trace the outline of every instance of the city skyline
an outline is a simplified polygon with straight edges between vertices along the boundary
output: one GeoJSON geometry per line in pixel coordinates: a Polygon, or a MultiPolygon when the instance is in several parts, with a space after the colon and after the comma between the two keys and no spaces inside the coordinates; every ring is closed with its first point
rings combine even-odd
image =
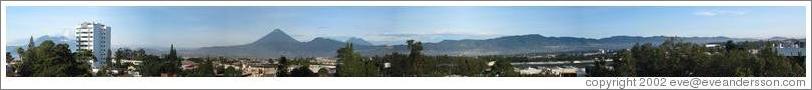
{"type": "Polygon", "coordinates": [[[337,39],[345,39],[351,37],[359,37],[376,44],[401,43],[407,39],[413,39],[430,42],[437,42],[441,40],[482,39],[514,35],[539,34],[545,36],[568,37],[603,38],[614,36],[655,36],[712,37],[721,36],[739,38],[767,38],[777,36],[803,39],[806,26],[803,7],[551,7],[8,7],[8,20],[9,24],[7,37],[11,46],[19,40],[27,40],[30,36],[55,35],[70,37],[74,26],[84,21],[99,21],[117,29],[112,31],[113,46],[148,47],[162,46],[173,44],[177,46],[190,48],[215,46],[238,45],[252,42],[275,29],[282,29],[298,41],[309,41],[317,37],[325,37],[337,39]]]}

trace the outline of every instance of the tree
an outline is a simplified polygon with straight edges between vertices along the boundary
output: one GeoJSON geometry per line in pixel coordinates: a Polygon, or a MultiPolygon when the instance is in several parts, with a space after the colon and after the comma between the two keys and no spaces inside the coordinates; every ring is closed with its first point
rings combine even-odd
{"type": "Polygon", "coordinates": [[[279,77],[285,77],[289,76],[288,73],[287,69],[289,62],[285,56],[281,56],[278,61],[277,68],[276,76],[279,77]]]}
{"type": "Polygon", "coordinates": [[[696,44],[684,42],[677,40],[669,39],[662,43],[659,47],[655,47],[648,43],[641,45],[635,45],[628,51],[621,52],[615,56],[614,72],[614,76],[632,76],[655,77],[665,76],[670,77],[729,77],[733,76],[744,77],[786,77],[803,76],[804,70],[802,64],[798,64],[787,57],[777,54],[772,45],[775,42],[769,41],[745,42],[735,42],[729,41],[725,42],[724,50],[713,48],[709,48],[696,44]]]}
{"type": "Polygon", "coordinates": [[[170,47],[170,52],[163,57],[165,58],[160,58],[160,57],[153,55],[147,55],[143,49],[140,49],[135,52],[136,60],[141,60],[143,61],[140,69],[138,70],[141,70],[142,75],[147,76],[161,76],[161,74],[166,74],[170,76],[181,73],[180,72],[180,63],[181,59],[178,55],[177,57],[176,51],[173,44],[170,47]]]}
{"type": "Polygon", "coordinates": [[[363,75],[361,76],[370,77],[376,77],[381,76],[381,71],[382,63],[380,63],[375,60],[363,60],[362,63],[362,67],[361,65],[363,75]]]}
{"type": "Polygon", "coordinates": [[[740,47],[739,49],[739,46],[735,44],[732,40],[729,40],[725,42],[724,47],[726,51],[741,49],[740,47]]]}
{"type": "Polygon", "coordinates": [[[14,67],[13,66],[11,63],[12,59],[13,60],[15,59],[12,57],[10,52],[6,52],[6,64],[7,62],[6,71],[6,76],[11,77],[16,76],[16,69],[18,68],[14,67]]]}
{"type": "Polygon", "coordinates": [[[422,43],[418,41],[412,40],[407,40],[407,47],[409,48],[410,52],[409,56],[409,60],[411,60],[411,62],[409,65],[410,68],[409,73],[410,76],[420,76],[420,75],[422,71],[423,57],[421,53],[422,49],[423,51],[422,43]]]}
{"type": "Polygon", "coordinates": [[[491,67],[494,74],[492,74],[493,76],[502,77],[514,77],[519,76],[519,73],[514,71],[514,67],[511,65],[509,61],[505,60],[496,60],[494,66],[491,67]]]}
{"type": "Polygon", "coordinates": [[[302,66],[301,66],[292,70],[291,72],[291,76],[294,77],[313,77],[317,76],[316,74],[311,71],[308,67],[310,66],[308,65],[304,65],[302,66]]]}
{"type": "MultiPolygon", "coordinates": [[[[613,58],[615,59],[613,59],[615,63],[612,65],[614,69],[614,71],[613,76],[628,77],[634,77],[637,75],[636,72],[636,63],[637,63],[635,59],[630,51],[623,51],[619,52],[620,55],[613,58]]],[[[633,46],[636,47],[638,47],[638,45],[633,46]]]]}
{"type": "Polygon", "coordinates": [[[240,77],[242,76],[242,72],[239,70],[233,67],[229,67],[225,69],[224,72],[224,77],[240,77]]]}
{"type": "Polygon", "coordinates": [[[762,67],[764,68],[761,74],[761,76],[774,77],[795,77],[804,76],[805,73],[803,68],[793,62],[785,57],[779,55],[774,48],[770,47],[766,47],[759,50],[757,55],[756,56],[764,62],[766,67],[762,67]]]}
{"type": "Polygon", "coordinates": [[[27,52],[21,48],[18,48],[18,54],[20,54],[20,56],[22,63],[18,69],[19,71],[17,72],[18,76],[33,76],[34,71],[32,70],[33,68],[33,63],[36,58],[32,56],[36,53],[31,52],[27,52]]]}
{"type": "Polygon", "coordinates": [[[108,71],[109,69],[109,67],[105,66],[103,68],[102,66],[99,70],[99,71],[96,72],[94,76],[99,77],[109,77],[110,75],[108,71]]]}
{"type": "Polygon", "coordinates": [[[330,73],[328,69],[326,68],[322,68],[318,70],[318,76],[321,77],[327,77],[332,76],[328,73],[330,73]]]}
{"type": "MultiPolygon", "coordinates": [[[[20,52],[23,62],[20,68],[19,76],[30,77],[30,76],[37,77],[72,77],[93,76],[90,73],[90,65],[82,60],[80,56],[74,56],[78,53],[73,53],[68,49],[69,45],[65,44],[56,44],[49,40],[47,40],[42,42],[39,46],[30,45],[25,50],[20,52]]],[[[33,45],[33,42],[28,43],[33,45]]]]}
{"type": "Polygon", "coordinates": [[[83,49],[82,49],[78,51],[76,57],[77,55],[77,59],[79,60],[88,61],[95,61],[95,59],[92,51],[83,49]]]}
{"type": "Polygon", "coordinates": [[[171,45],[169,54],[165,57],[165,60],[161,66],[161,73],[175,74],[179,72],[177,71],[180,71],[180,64],[181,58],[178,56],[174,47],[174,45],[171,45]]]}
{"type": "Polygon", "coordinates": [[[591,77],[608,77],[613,76],[613,75],[609,69],[608,69],[604,67],[608,66],[606,61],[600,60],[598,60],[593,63],[594,66],[588,68],[588,70],[587,70],[591,77]]]}
{"type": "Polygon", "coordinates": [[[116,50],[114,54],[115,58],[114,58],[116,62],[117,65],[121,65],[122,63],[122,61],[121,60],[125,58],[124,54],[125,54],[124,50],[123,50],[120,48],[116,50]]]}
{"type": "Polygon", "coordinates": [[[221,75],[224,74],[225,68],[226,70],[225,66],[215,66],[214,69],[215,71],[213,72],[217,75],[221,75]]]}
{"type": "Polygon", "coordinates": [[[390,74],[387,74],[391,76],[400,77],[407,76],[407,72],[409,69],[409,63],[406,55],[400,54],[396,52],[391,53],[393,54],[385,55],[384,58],[386,61],[390,63],[390,68],[385,71],[390,74]]]}
{"type": "Polygon", "coordinates": [[[10,52],[6,52],[6,63],[11,63],[11,61],[15,58],[12,57],[10,52]]]}
{"type": "MultiPolygon", "coordinates": [[[[135,56],[146,56],[147,55],[145,50],[143,49],[138,49],[140,50],[136,50],[134,53],[135,56]]],[[[138,60],[143,60],[141,59],[135,59],[138,60]]]]}
{"type": "Polygon", "coordinates": [[[337,50],[337,56],[339,64],[337,66],[337,76],[346,77],[356,77],[363,76],[362,63],[360,54],[354,52],[352,43],[346,43],[345,46],[337,50]]]}
{"type": "MultiPolygon", "coordinates": [[[[500,72],[506,69],[499,70],[495,70],[495,68],[500,68],[504,66],[509,67],[505,65],[497,65],[496,61],[503,59],[502,57],[490,56],[482,56],[474,58],[468,57],[447,57],[452,60],[454,61],[448,63],[453,66],[450,66],[451,70],[449,70],[449,75],[475,76],[495,76],[499,74],[500,72]]],[[[503,76],[505,75],[501,75],[499,76],[503,76]]]]}
{"type": "Polygon", "coordinates": [[[338,61],[339,63],[337,67],[337,76],[346,77],[369,77],[380,76],[381,74],[379,66],[379,64],[383,64],[378,62],[370,60],[364,60],[362,56],[358,53],[353,51],[353,44],[349,43],[346,43],[345,47],[341,48],[337,51],[338,55],[336,57],[340,59],[338,61]]]}
{"type": "Polygon", "coordinates": [[[33,39],[33,37],[32,35],[29,39],[29,44],[27,45],[29,50],[30,49],[31,49],[35,47],[35,43],[33,39]]]}
{"type": "Polygon", "coordinates": [[[161,72],[160,71],[162,63],[162,62],[161,58],[157,56],[141,54],[136,56],[136,60],[142,60],[142,64],[141,65],[140,64],[138,69],[142,76],[149,76],[153,77],[160,76],[161,72]]]}
{"type": "Polygon", "coordinates": [[[107,57],[103,59],[105,59],[104,66],[105,66],[107,70],[116,70],[116,68],[114,67],[118,66],[113,63],[112,62],[112,51],[109,49],[108,48],[107,56],[104,57],[107,57]]]}

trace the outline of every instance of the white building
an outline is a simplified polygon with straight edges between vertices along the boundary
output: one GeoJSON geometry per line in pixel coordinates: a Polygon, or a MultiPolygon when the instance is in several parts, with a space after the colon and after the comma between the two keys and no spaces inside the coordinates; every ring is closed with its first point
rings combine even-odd
{"type": "Polygon", "coordinates": [[[84,22],[76,27],[75,34],[77,42],[77,46],[79,50],[87,50],[92,51],[95,57],[96,61],[89,61],[93,63],[93,68],[100,68],[98,67],[108,62],[104,62],[109,59],[108,55],[110,51],[111,31],[111,27],[105,25],[97,22],[84,22]]]}
{"type": "Polygon", "coordinates": [[[719,47],[722,45],[718,44],[705,44],[705,47],[711,48],[712,47],[719,47]]]}
{"type": "Polygon", "coordinates": [[[520,73],[521,74],[525,75],[540,74],[544,73],[544,70],[546,69],[539,69],[531,67],[526,67],[528,68],[514,68],[514,71],[516,71],[520,73]]]}

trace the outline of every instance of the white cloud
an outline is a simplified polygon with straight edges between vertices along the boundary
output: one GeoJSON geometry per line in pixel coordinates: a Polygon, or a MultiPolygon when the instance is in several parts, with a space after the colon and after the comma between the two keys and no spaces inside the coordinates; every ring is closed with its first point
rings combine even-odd
{"type": "Polygon", "coordinates": [[[724,10],[703,10],[692,13],[695,15],[702,16],[737,16],[746,14],[746,12],[740,11],[724,10]]]}

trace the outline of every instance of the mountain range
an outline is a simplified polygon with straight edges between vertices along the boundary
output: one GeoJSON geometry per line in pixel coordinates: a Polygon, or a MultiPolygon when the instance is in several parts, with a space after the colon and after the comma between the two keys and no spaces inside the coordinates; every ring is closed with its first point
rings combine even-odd
{"type": "MultiPolygon", "coordinates": [[[[601,49],[621,49],[628,48],[637,43],[650,43],[659,44],[669,38],[665,36],[639,37],[640,36],[619,36],[597,39],[573,37],[550,37],[537,34],[528,34],[526,35],[507,36],[488,39],[476,40],[472,39],[458,40],[446,40],[434,43],[424,43],[424,53],[430,55],[502,55],[532,53],[566,52],[573,51],[585,51],[601,49]]],[[[373,45],[366,41],[360,38],[352,38],[346,41],[342,41],[320,37],[314,39],[306,42],[300,42],[279,29],[274,29],[273,31],[254,42],[242,45],[205,47],[195,49],[179,51],[181,55],[196,57],[211,56],[248,57],[277,57],[281,56],[296,57],[332,57],[336,55],[336,50],[346,45],[346,42],[353,43],[355,51],[365,55],[382,55],[395,52],[404,53],[408,52],[405,45],[373,45]]],[[[737,41],[749,41],[758,39],[746,39],[722,37],[675,37],[685,42],[700,43],[722,42],[730,40],[737,41]]]]}
{"type": "Polygon", "coordinates": [[[190,50],[181,50],[180,53],[182,55],[195,56],[232,56],[255,57],[276,57],[284,55],[287,56],[332,56],[338,48],[344,46],[344,42],[334,40],[321,37],[319,37],[307,42],[301,42],[294,39],[279,29],[275,29],[275,30],[256,41],[252,43],[242,45],[230,46],[226,46],[204,47],[198,49],[190,50]]]}
{"type": "MultiPolygon", "coordinates": [[[[424,42],[424,53],[430,55],[504,55],[534,53],[548,53],[578,51],[593,51],[599,49],[621,49],[628,48],[637,43],[650,43],[659,44],[669,38],[665,36],[642,37],[638,36],[616,36],[597,39],[573,37],[554,37],[544,36],[537,34],[507,36],[488,39],[474,39],[452,40],[446,40],[438,42],[424,42]]],[[[285,56],[294,57],[335,57],[337,49],[346,45],[346,41],[352,43],[356,52],[366,55],[380,55],[389,54],[394,52],[403,53],[409,53],[405,45],[374,45],[361,38],[355,37],[350,38],[344,41],[322,37],[316,38],[310,41],[302,42],[295,39],[280,29],[274,29],[273,31],[253,42],[241,45],[204,47],[198,48],[180,49],[179,54],[192,57],[215,56],[240,57],[262,57],[260,58],[285,56]]],[[[685,42],[700,43],[722,42],[730,40],[737,41],[745,41],[762,40],[760,39],[728,38],[727,37],[675,37],[685,42]]],[[[76,45],[75,39],[63,36],[41,36],[33,39],[36,45],[46,40],[51,40],[57,43],[66,43],[72,46],[76,45]]],[[[27,39],[17,41],[25,43],[14,43],[6,46],[6,51],[16,55],[16,48],[20,47],[24,48],[28,41],[27,39]]],[[[152,54],[165,54],[167,48],[143,48],[152,54]]],[[[772,40],[791,39],[782,37],[773,37],[765,40],[772,40]]],[[[71,47],[71,51],[77,48],[71,47]]]]}

